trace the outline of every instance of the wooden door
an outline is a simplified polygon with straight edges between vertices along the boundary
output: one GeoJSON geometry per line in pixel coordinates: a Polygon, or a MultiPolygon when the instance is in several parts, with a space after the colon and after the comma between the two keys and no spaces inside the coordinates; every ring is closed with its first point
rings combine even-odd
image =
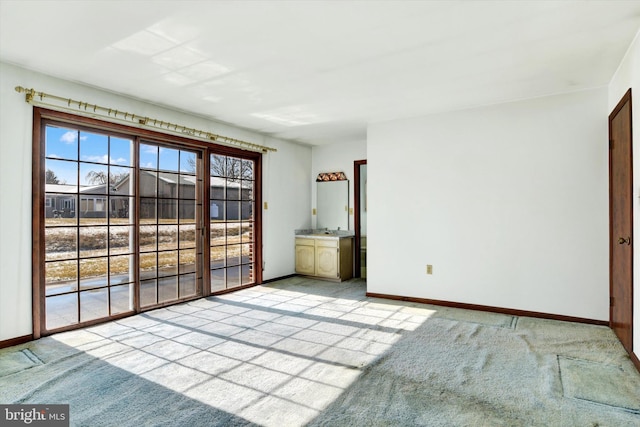
{"type": "Polygon", "coordinates": [[[609,175],[610,181],[610,325],[628,352],[632,352],[633,344],[633,235],[632,177],[631,89],[629,89],[609,117],[610,159],[609,175]]]}

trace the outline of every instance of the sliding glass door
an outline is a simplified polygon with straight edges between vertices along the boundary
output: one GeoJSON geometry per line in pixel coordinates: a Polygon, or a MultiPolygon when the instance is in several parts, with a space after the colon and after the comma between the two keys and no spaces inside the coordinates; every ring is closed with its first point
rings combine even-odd
{"type": "Polygon", "coordinates": [[[261,279],[258,268],[261,258],[259,248],[260,212],[256,215],[260,184],[259,154],[178,138],[161,137],[157,140],[136,134],[129,127],[103,123],[95,127],[96,120],[78,118],[76,123],[69,114],[46,111],[51,117],[41,118],[34,134],[34,164],[41,166],[34,169],[34,326],[36,336],[121,317],[149,309],[258,283],[261,279]],[[64,116],[64,121],[54,119],[59,115],[64,116]]]}

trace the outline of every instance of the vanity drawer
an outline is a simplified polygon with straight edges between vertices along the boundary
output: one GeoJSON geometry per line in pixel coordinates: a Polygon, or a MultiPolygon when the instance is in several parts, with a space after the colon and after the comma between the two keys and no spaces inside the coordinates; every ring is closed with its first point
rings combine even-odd
{"type": "Polygon", "coordinates": [[[339,245],[339,239],[335,238],[331,239],[317,239],[315,240],[316,244],[316,247],[330,247],[337,248],[339,245]]]}
{"type": "Polygon", "coordinates": [[[295,244],[298,245],[311,246],[315,246],[315,239],[305,238],[296,238],[295,240],[295,244]]]}

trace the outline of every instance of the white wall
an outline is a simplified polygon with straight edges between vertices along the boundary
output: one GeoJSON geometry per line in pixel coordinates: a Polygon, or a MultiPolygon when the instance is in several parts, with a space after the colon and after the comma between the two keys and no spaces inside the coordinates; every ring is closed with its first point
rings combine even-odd
{"type": "MultiPolygon", "coordinates": [[[[314,146],[312,150],[312,160],[311,177],[309,190],[311,191],[311,207],[308,211],[308,215],[312,218],[312,227],[316,228],[316,216],[311,216],[313,208],[316,208],[316,178],[319,173],[328,172],[336,172],[341,171],[345,173],[349,182],[349,207],[354,209],[354,161],[359,160],[365,160],[367,157],[367,145],[366,141],[356,141],[348,143],[340,143],[317,146],[314,146]]],[[[354,215],[349,213],[349,229],[354,231],[354,215]]]]}
{"type": "Polygon", "coordinates": [[[368,130],[368,292],[477,304],[602,320],[608,320],[608,196],[607,89],[592,90],[443,114],[371,125],[368,130]],[[433,264],[433,275],[426,275],[426,264],[433,264]]]}
{"type": "MultiPolygon", "coordinates": [[[[609,112],[611,112],[629,88],[632,88],[632,121],[634,152],[633,166],[634,172],[633,182],[634,216],[634,242],[640,242],[640,153],[638,149],[640,142],[640,31],[639,31],[612,80],[609,87],[609,112]]],[[[634,244],[634,335],[633,339],[634,345],[634,353],[640,356],[640,245],[634,244]]]]}
{"type": "Polygon", "coordinates": [[[0,62],[0,326],[0,341],[31,334],[31,165],[32,160],[31,145],[32,107],[24,101],[24,95],[14,91],[15,86],[25,87],[180,124],[264,145],[275,147],[278,151],[264,156],[263,197],[269,208],[263,212],[263,253],[265,265],[264,280],[294,273],[294,229],[310,227],[309,207],[312,203],[309,189],[311,161],[311,148],[280,140],[139,101],[28,71],[0,62]]]}

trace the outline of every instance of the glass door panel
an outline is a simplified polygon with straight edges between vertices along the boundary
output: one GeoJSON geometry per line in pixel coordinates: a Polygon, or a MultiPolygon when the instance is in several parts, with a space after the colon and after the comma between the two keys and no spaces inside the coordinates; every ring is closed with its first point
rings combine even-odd
{"type": "Polygon", "coordinates": [[[210,154],[210,160],[210,276],[212,292],[235,288],[255,282],[254,249],[254,236],[253,232],[255,225],[253,214],[255,202],[254,195],[254,173],[255,161],[216,154],[210,154]]]}
{"type": "Polygon", "coordinates": [[[53,330],[133,311],[133,288],[135,280],[132,259],[135,249],[132,231],[134,226],[135,186],[132,160],[133,140],[106,133],[88,132],[78,128],[49,124],[44,129],[45,162],[44,197],[45,280],[44,287],[46,330],[53,330]],[[109,258],[117,253],[119,257],[109,258]]]}
{"type": "Polygon", "coordinates": [[[168,303],[201,294],[201,279],[202,241],[201,237],[202,223],[202,177],[198,166],[199,152],[165,147],[148,142],[140,143],[139,157],[140,161],[140,226],[139,237],[141,286],[140,291],[140,302],[142,308],[168,303]]]}

